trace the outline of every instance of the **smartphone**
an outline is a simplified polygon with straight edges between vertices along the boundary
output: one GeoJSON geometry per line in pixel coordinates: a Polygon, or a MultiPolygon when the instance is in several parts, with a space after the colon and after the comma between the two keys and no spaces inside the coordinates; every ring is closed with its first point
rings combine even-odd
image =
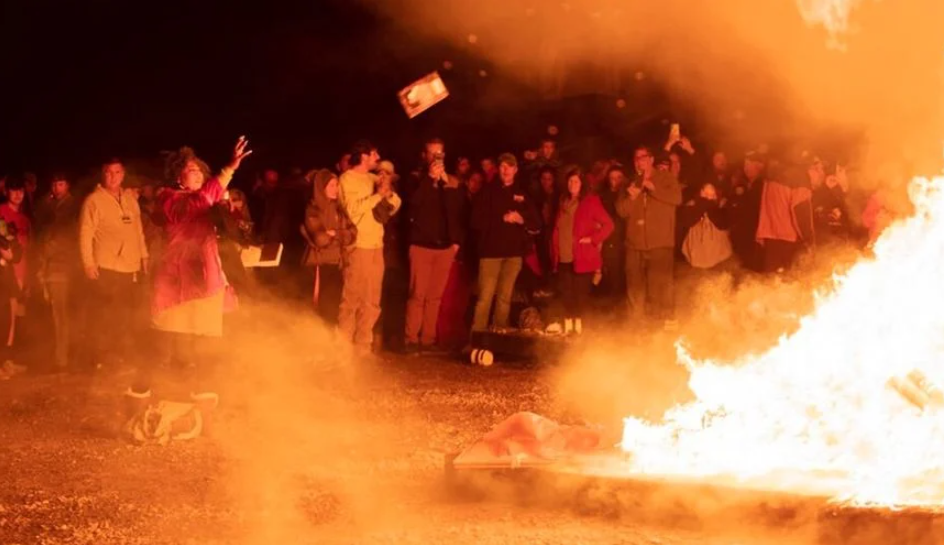
{"type": "Polygon", "coordinates": [[[680,124],[678,123],[672,123],[670,130],[670,137],[675,140],[681,139],[680,124]]]}

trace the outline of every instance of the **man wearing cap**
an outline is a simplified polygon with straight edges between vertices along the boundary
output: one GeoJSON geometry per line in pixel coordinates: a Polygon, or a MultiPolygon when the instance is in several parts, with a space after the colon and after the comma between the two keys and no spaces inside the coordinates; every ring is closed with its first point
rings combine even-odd
{"type": "Polygon", "coordinates": [[[80,254],[86,277],[91,281],[95,301],[90,313],[101,324],[108,324],[108,327],[94,326],[90,328],[94,337],[91,348],[94,365],[100,365],[109,349],[117,346],[124,349],[133,323],[133,307],[135,300],[135,284],[141,271],[147,271],[148,253],[145,241],[139,205],[132,191],[122,187],[125,177],[125,168],[120,160],[112,159],[102,165],[102,181],[83,203],[80,214],[79,227],[80,254]]]}
{"type": "Polygon", "coordinates": [[[384,232],[383,217],[395,214],[402,203],[389,182],[377,185],[378,177],[372,172],[378,165],[380,158],[376,147],[366,141],[359,141],[352,147],[350,160],[351,168],[341,175],[339,201],[358,230],[344,275],[344,284],[339,315],[339,332],[356,346],[361,354],[370,353],[373,337],[373,328],[380,314],[381,292],[384,273],[384,232]]]}
{"type": "Polygon", "coordinates": [[[648,302],[654,318],[664,321],[666,329],[674,328],[674,261],[676,209],[682,202],[681,186],[671,171],[663,171],[656,168],[654,154],[650,148],[641,145],[634,152],[635,177],[618,198],[615,207],[619,216],[626,220],[626,272],[631,316],[638,321],[644,318],[648,302]]]}
{"type": "Polygon", "coordinates": [[[36,217],[39,251],[39,269],[38,276],[42,285],[44,296],[51,306],[55,336],[55,362],[60,371],[68,367],[71,323],[73,319],[72,312],[75,282],[79,259],[76,242],[78,225],[78,205],[70,191],[70,182],[63,175],[53,175],[50,193],[39,201],[36,211],[36,217]]]}
{"type": "Polygon", "coordinates": [[[525,189],[515,180],[519,165],[514,155],[506,153],[499,157],[499,183],[484,184],[473,205],[471,227],[477,232],[479,258],[478,299],[474,310],[473,332],[487,329],[494,299],[495,303],[493,326],[500,328],[507,328],[514,285],[522,266],[522,256],[530,249],[532,232],[538,231],[540,223],[538,214],[525,189]]]}
{"type": "Polygon", "coordinates": [[[438,317],[443,293],[463,235],[460,223],[461,205],[458,179],[445,173],[444,143],[437,137],[426,142],[423,156],[425,163],[416,174],[412,193],[409,200],[410,244],[409,250],[410,270],[410,294],[407,306],[405,334],[407,351],[431,350],[435,346],[438,317]]]}

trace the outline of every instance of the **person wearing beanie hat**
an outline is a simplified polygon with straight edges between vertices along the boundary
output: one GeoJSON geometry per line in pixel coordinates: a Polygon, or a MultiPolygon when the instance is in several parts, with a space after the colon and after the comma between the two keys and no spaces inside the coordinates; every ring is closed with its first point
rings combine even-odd
{"type": "Polygon", "coordinates": [[[313,304],[320,318],[330,325],[337,325],[343,285],[342,270],[346,260],[348,248],[355,240],[356,230],[345,212],[338,202],[339,184],[338,177],[328,169],[321,169],[314,175],[313,196],[306,209],[302,233],[307,245],[303,260],[304,264],[314,270],[313,304]]]}

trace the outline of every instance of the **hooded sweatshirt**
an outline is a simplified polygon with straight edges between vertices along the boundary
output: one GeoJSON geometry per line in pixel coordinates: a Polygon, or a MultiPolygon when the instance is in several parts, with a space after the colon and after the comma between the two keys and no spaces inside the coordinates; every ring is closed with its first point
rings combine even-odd
{"type": "Polygon", "coordinates": [[[322,169],[315,175],[313,195],[306,209],[303,227],[303,233],[308,244],[305,260],[305,265],[312,266],[326,264],[338,265],[342,263],[345,249],[353,243],[356,237],[356,230],[337,199],[329,199],[326,194],[326,187],[331,180],[338,178],[330,170],[322,169]],[[328,232],[334,230],[334,237],[328,232]]]}

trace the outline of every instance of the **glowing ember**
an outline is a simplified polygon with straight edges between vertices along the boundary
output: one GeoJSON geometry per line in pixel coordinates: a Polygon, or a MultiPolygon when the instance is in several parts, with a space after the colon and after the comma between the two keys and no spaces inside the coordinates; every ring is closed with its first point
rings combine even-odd
{"type": "MultiPolygon", "coordinates": [[[[692,478],[721,478],[736,484],[805,493],[826,494],[855,504],[944,506],[944,412],[936,402],[921,407],[895,387],[904,376],[920,377],[929,383],[944,384],[944,292],[941,288],[941,272],[944,268],[944,177],[913,180],[910,191],[917,213],[887,229],[875,245],[875,258],[862,260],[836,280],[831,292],[818,294],[816,312],[802,320],[800,328],[767,353],[728,364],[693,360],[679,344],[678,359],[691,370],[690,386],[698,400],[668,411],[661,426],[630,418],[625,421],[622,448],[630,454],[632,472],[692,478]]],[[[928,399],[941,395],[931,390],[928,399]]]]}

